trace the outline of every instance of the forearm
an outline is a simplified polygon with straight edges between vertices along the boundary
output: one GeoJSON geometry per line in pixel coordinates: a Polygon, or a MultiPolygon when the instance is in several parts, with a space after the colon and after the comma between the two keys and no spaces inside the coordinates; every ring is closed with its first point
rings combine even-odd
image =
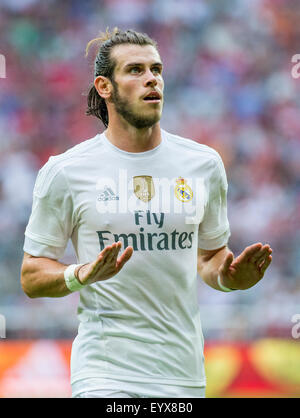
{"type": "Polygon", "coordinates": [[[23,262],[21,273],[21,283],[24,291],[30,298],[47,297],[64,297],[72,292],[66,287],[64,276],[64,272],[67,266],[55,260],[41,257],[34,257],[26,255],[23,262]]]}
{"type": "Polygon", "coordinates": [[[206,284],[215,289],[221,291],[217,281],[218,277],[218,272],[221,265],[223,264],[226,257],[229,253],[231,253],[230,249],[226,246],[217,252],[212,256],[198,256],[198,272],[201,277],[206,284]]]}

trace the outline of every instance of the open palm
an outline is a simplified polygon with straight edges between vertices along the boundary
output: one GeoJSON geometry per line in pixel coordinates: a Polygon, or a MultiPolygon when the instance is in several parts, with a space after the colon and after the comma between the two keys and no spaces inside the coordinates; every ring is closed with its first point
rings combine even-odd
{"type": "Polygon", "coordinates": [[[223,285],[229,288],[242,290],[250,288],[262,279],[266,270],[272,261],[272,250],[268,244],[264,245],[257,243],[246,248],[238,257],[234,258],[233,252],[228,254],[223,264],[219,269],[219,274],[223,285]]]}

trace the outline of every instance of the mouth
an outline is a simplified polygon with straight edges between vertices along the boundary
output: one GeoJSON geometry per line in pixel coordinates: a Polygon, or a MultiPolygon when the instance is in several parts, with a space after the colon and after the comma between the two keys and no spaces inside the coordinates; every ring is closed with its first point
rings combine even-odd
{"type": "Polygon", "coordinates": [[[149,93],[142,99],[145,101],[149,103],[160,103],[161,101],[161,97],[159,93],[155,91],[153,91],[149,93]]]}

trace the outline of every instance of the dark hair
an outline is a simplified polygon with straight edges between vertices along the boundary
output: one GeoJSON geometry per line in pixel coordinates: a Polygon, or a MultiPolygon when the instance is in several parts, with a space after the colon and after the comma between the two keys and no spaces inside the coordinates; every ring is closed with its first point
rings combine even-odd
{"type": "MultiPolygon", "coordinates": [[[[151,45],[157,49],[157,43],[146,34],[137,32],[133,30],[122,31],[115,27],[111,33],[107,28],[105,33],[101,33],[98,37],[89,41],[86,47],[86,55],[87,57],[90,46],[95,43],[99,43],[100,44],[98,52],[94,62],[94,78],[100,75],[108,78],[113,82],[114,71],[116,64],[115,60],[111,58],[111,51],[114,46],[125,44],[131,44],[144,46],[147,45],[151,45]]],[[[86,115],[93,115],[100,119],[107,128],[108,125],[108,113],[105,101],[98,93],[94,85],[88,91],[86,115]]]]}

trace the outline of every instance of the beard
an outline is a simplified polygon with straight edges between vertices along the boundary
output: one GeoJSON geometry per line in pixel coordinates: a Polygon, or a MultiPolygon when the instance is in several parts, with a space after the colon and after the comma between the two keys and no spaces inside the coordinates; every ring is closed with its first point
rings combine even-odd
{"type": "Polygon", "coordinates": [[[112,82],[114,89],[111,98],[116,110],[118,114],[122,116],[129,124],[137,129],[142,129],[151,127],[155,124],[160,120],[160,115],[157,114],[149,116],[142,115],[134,110],[128,100],[120,96],[117,83],[113,79],[112,82]]]}

